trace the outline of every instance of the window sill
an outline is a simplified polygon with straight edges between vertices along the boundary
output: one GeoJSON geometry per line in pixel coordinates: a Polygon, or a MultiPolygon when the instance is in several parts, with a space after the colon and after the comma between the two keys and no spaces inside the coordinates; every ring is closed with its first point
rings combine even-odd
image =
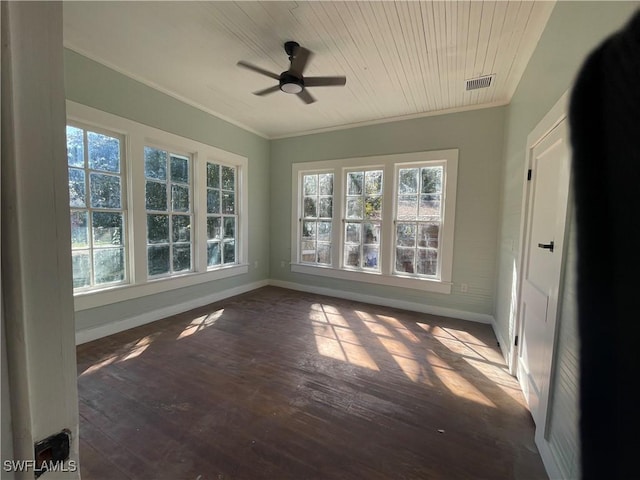
{"type": "Polygon", "coordinates": [[[119,285],[103,289],[76,293],[74,297],[75,311],[80,311],[136,298],[160,293],[180,288],[186,287],[248,273],[249,267],[246,263],[224,267],[205,272],[190,273],[178,276],[153,279],[143,284],[135,284],[119,285]]]}
{"type": "Polygon", "coordinates": [[[369,272],[351,271],[322,266],[314,266],[295,263],[291,263],[291,271],[293,272],[334,278],[403,288],[407,288],[424,291],[447,294],[451,294],[452,283],[438,280],[387,275],[375,272],[369,272]]]}

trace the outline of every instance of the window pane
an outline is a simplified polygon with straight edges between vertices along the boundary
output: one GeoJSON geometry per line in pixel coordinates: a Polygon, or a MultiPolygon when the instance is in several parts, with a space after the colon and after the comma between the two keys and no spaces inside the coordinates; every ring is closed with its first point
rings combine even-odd
{"type": "Polygon", "coordinates": [[[379,246],[371,246],[365,245],[363,248],[363,268],[378,269],[379,259],[379,246]]]}
{"type": "Polygon", "coordinates": [[[437,258],[438,254],[437,250],[433,249],[418,249],[418,255],[416,263],[416,273],[424,275],[436,276],[437,272],[437,258]]]}
{"type": "Polygon", "coordinates": [[[317,177],[319,177],[319,195],[333,195],[333,174],[329,173],[327,174],[321,174],[317,177]]]}
{"type": "Polygon", "coordinates": [[[416,242],[416,225],[412,223],[411,224],[403,223],[398,223],[396,228],[397,234],[396,245],[401,246],[405,246],[414,247],[416,242]]]}
{"type": "Polygon", "coordinates": [[[316,263],[316,245],[314,241],[302,241],[302,261],[305,262],[316,263]]]}
{"type": "Polygon", "coordinates": [[[223,263],[228,264],[235,263],[235,241],[229,242],[223,242],[223,263]]]}
{"type": "Polygon", "coordinates": [[[220,166],[216,164],[207,163],[207,187],[212,188],[220,188],[220,166]]]}
{"type": "Polygon", "coordinates": [[[235,214],[235,194],[231,192],[222,192],[222,213],[227,214],[235,214]]]}
{"type": "Polygon", "coordinates": [[[360,237],[361,227],[359,223],[347,223],[345,227],[345,241],[349,243],[360,243],[360,237]]]}
{"type": "Polygon", "coordinates": [[[88,247],[89,232],[88,234],[88,213],[85,211],[80,212],[76,211],[71,213],[71,234],[72,248],[88,247]]]}
{"type": "Polygon", "coordinates": [[[398,194],[410,194],[417,193],[418,189],[418,168],[412,168],[410,169],[399,169],[399,185],[398,194]]]}
{"type": "Polygon", "coordinates": [[[331,222],[318,222],[317,227],[317,237],[318,241],[327,242],[331,242],[332,226],[331,222]]]}
{"type": "Polygon", "coordinates": [[[400,272],[414,273],[414,269],[413,262],[414,262],[415,250],[412,248],[396,248],[396,270],[400,272]]]}
{"type": "Polygon", "coordinates": [[[97,208],[112,208],[116,209],[121,208],[121,192],[120,177],[113,175],[90,173],[91,206],[97,208]]]}
{"type": "Polygon", "coordinates": [[[104,249],[98,249],[94,251],[94,268],[95,284],[102,284],[122,281],[124,278],[124,250],[121,248],[108,248],[104,249]]]}
{"type": "Polygon", "coordinates": [[[156,243],[169,243],[169,215],[147,215],[147,242],[151,244],[156,243]]]}
{"type": "Polygon", "coordinates": [[[379,244],[380,238],[380,225],[378,224],[364,223],[363,226],[364,244],[379,244]]]}
{"type": "Polygon", "coordinates": [[[324,264],[331,264],[331,246],[324,244],[319,244],[317,252],[317,263],[324,264]]]}
{"type": "Polygon", "coordinates": [[[207,192],[207,213],[220,214],[220,190],[209,189],[207,192]]]}
{"type": "Polygon", "coordinates": [[[207,244],[207,262],[208,266],[213,266],[221,264],[221,257],[220,242],[212,242],[207,244]]]}
{"type": "Polygon", "coordinates": [[[224,238],[227,239],[235,238],[235,218],[230,218],[226,217],[228,218],[224,218],[224,238]]]}
{"type": "Polygon", "coordinates": [[[90,286],[90,277],[91,273],[90,266],[90,258],[89,251],[72,251],[73,286],[76,288],[90,286]]]}
{"type": "Polygon", "coordinates": [[[151,246],[147,247],[148,257],[148,274],[151,276],[169,273],[170,248],[167,244],[166,246],[151,246]]]}
{"type": "Polygon", "coordinates": [[[191,245],[177,245],[173,247],[173,272],[180,272],[187,271],[191,270],[191,245]]]}
{"type": "Polygon", "coordinates": [[[189,183],[189,164],[187,158],[174,156],[172,155],[170,158],[171,178],[172,182],[189,183]]]}
{"type": "Polygon", "coordinates": [[[317,215],[316,204],[316,198],[314,197],[305,197],[304,200],[304,217],[316,217],[317,215]]]}
{"type": "Polygon", "coordinates": [[[345,246],[344,260],[345,266],[356,267],[360,267],[360,246],[345,246]]]}
{"type": "Polygon", "coordinates": [[[83,170],[73,168],[69,168],[69,184],[70,206],[73,207],[85,207],[86,203],[85,180],[85,174],[83,170]]]}
{"type": "Polygon", "coordinates": [[[417,215],[417,209],[418,203],[416,195],[404,195],[398,197],[397,212],[397,218],[400,220],[415,220],[417,215]]]}
{"type": "Polygon", "coordinates": [[[190,208],[189,195],[189,187],[182,186],[178,185],[172,185],[172,207],[173,211],[184,212],[188,212],[190,208]]]}
{"type": "Polygon", "coordinates": [[[370,219],[381,220],[382,216],[382,197],[378,196],[372,197],[366,197],[365,202],[365,217],[370,219]]]}
{"type": "Polygon", "coordinates": [[[424,220],[429,219],[436,219],[440,217],[441,213],[440,206],[441,208],[440,195],[421,195],[420,197],[419,218],[424,220]]]}
{"type": "Polygon", "coordinates": [[[120,171],[120,141],[116,138],[89,131],[87,132],[88,146],[88,163],[90,169],[119,173],[120,171]]]}
{"type": "Polygon", "coordinates": [[[304,175],[303,179],[304,189],[304,195],[317,195],[317,175],[304,175]]]}
{"type": "Polygon", "coordinates": [[[423,167],[422,170],[422,186],[421,191],[423,194],[432,193],[441,193],[442,189],[442,179],[443,167],[423,167]]]}
{"type": "Polygon", "coordinates": [[[122,229],[123,225],[123,217],[121,213],[103,212],[92,212],[92,225],[94,245],[122,245],[123,241],[123,233],[122,229]]]}
{"type": "Polygon", "coordinates": [[[438,248],[439,238],[439,224],[432,224],[419,224],[418,229],[419,229],[418,238],[418,246],[423,247],[438,248]]]}
{"type": "Polygon", "coordinates": [[[361,195],[363,191],[363,182],[364,176],[363,172],[351,172],[347,174],[347,195],[361,195]]]}
{"type": "Polygon", "coordinates": [[[363,215],[363,201],[361,197],[355,197],[353,198],[347,198],[346,213],[346,217],[350,219],[361,219],[363,215]]]}
{"type": "Polygon", "coordinates": [[[145,147],[145,176],[150,179],[167,180],[167,152],[148,147],[145,147]]]}
{"type": "Polygon", "coordinates": [[[231,167],[222,166],[222,189],[227,190],[235,190],[235,169],[231,167]]]}
{"type": "Polygon", "coordinates": [[[207,217],[207,238],[211,240],[212,239],[222,239],[221,228],[221,217],[207,217]]]}
{"type": "Polygon", "coordinates": [[[83,130],[72,126],[66,126],[67,148],[68,166],[84,167],[84,147],[83,130]]]}
{"type": "Polygon", "coordinates": [[[186,215],[173,215],[172,218],[173,242],[190,242],[190,226],[191,220],[190,216],[186,215]]]}
{"type": "Polygon", "coordinates": [[[319,204],[318,217],[327,218],[332,218],[332,197],[325,197],[319,199],[319,204]]]}
{"type": "Polygon", "coordinates": [[[368,195],[382,195],[382,185],[383,171],[366,171],[365,174],[365,193],[368,195]]]}
{"type": "Polygon", "coordinates": [[[312,239],[316,237],[316,222],[314,221],[304,221],[303,223],[302,236],[303,238],[308,239],[312,239]]]}
{"type": "Polygon", "coordinates": [[[167,211],[167,186],[165,183],[150,181],[146,181],[146,210],[167,211]]]}

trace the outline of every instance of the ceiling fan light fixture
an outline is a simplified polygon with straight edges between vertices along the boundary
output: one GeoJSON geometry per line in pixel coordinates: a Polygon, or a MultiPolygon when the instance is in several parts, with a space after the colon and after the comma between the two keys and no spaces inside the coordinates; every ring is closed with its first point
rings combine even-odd
{"type": "Polygon", "coordinates": [[[280,90],[286,93],[294,94],[298,94],[303,90],[304,86],[303,80],[295,76],[288,72],[283,72],[280,77],[280,90]]]}
{"type": "Polygon", "coordinates": [[[299,93],[303,90],[303,86],[299,83],[292,82],[290,83],[285,83],[281,84],[280,88],[281,90],[282,91],[286,93],[295,94],[299,93]]]}

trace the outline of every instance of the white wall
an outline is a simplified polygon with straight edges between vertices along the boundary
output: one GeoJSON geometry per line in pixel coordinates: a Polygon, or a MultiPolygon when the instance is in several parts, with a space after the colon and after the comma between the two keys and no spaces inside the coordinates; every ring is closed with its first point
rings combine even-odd
{"type": "Polygon", "coordinates": [[[330,289],[361,298],[377,298],[396,305],[412,305],[424,312],[433,307],[451,309],[453,314],[462,318],[489,319],[494,310],[496,241],[498,227],[502,148],[504,125],[504,106],[479,110],[407,120],[272,141],[270,154],[271,216],[271,278],[312,289],[330,289]],[[457,195],[452,279],[454,284],[451,294],[431,293],[415,290],[321,277],[291,272],[289,266],[291,255],[291,199],[292,191],[291,172],[293,163],[448,149],[459,148],[457,195]],[[461,292],[461,283],[468,284],[468,293],[461,292]]]}

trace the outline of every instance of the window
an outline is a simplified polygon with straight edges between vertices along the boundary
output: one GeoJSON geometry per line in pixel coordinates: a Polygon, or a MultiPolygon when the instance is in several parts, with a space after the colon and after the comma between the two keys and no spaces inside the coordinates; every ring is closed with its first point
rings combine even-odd
{"type": "Polygon", "coordinates": [[[145,164],[145,186],[147,222],[147,265],[149,277],[184,272],[192,271],[191,254],[192,250],[191,229],[192,222],[191,201],[190,158],[151,147],[145,146],[144,150],[145,164]]]}
{"type": "Polygon", "coordinates": [[[301,262],[322,265],[331,265],[331,259],[333,202],[333,184],[334,178],[332,173],[314,173],[303,175],[302,180],[303,195],[302,200],[302,225],[300,242],[301,262]]]}
{"type": "Polygon", "coordinates": [[[440,230],[442,219],[441,199],[444,166],[424,164],[397,168],[396,178],[398,179],[395,222],[396,227],[395,246],[395,273],[410,274],[435,278],[439,277],[438,262],[440,230]]]}
{"type": "Polygon", "coordinates": [[[359,269],[368,269],[376,271],[380,270],[379,256],[380,252],[380,232],[382,217],[382,211],[383,171],[376,169],[350,172],[346,172],[346,191],[344,223],[345,227],[344,238],[344,267],[359,269]]]}
{"type": "Polygon", "coordinates": [[[69,101],[67,105],[68,122],[67,137],[75,307],[81,310],[248,273],[248,158],[69,101]]]}
{"type": "Polygon", "coordinates": [[[439,151],[293,164],[293,201],[296,206],[292,214],[292,244],[296,245],[292,252],[292,271],[302,273],[444,293],[450,293],[453,258],[453,244],[458,150],[439,151]],[[330,191],[321,187],[321,178],[332,178],[330,191]]]}
{"type": "Polygon", "coordinates": [[[122,139],[116,134],[85,129],[79,126],[69,125],[67,129],[67,142],[72,251],[73,279],[74,288],[78,290],[124,283],[127,279],[126,213],[124,180],[122,174],[124,163],[122,157],[122,139]]]}
{"type": "Polygon", "coordinates": [[[236,168],[208,162],[207,167],[207,266],[212,267],[236,263],[237,227],[236,200],[236,168]]]}

